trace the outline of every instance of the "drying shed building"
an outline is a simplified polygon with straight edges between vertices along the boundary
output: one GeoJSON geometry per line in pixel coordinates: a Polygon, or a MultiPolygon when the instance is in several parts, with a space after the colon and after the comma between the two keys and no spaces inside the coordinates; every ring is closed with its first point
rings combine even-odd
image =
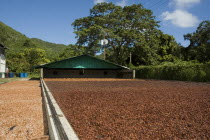
{"type": "Polygon", "coordinates": [[[133,71],[126,67],[115,64],[92,56],[86,55],[82,55],[80,56],[74,57],[54,62],[34,67],[37,68],[41,68],[41,77],[46,78],[133,78],[133,71]]]}

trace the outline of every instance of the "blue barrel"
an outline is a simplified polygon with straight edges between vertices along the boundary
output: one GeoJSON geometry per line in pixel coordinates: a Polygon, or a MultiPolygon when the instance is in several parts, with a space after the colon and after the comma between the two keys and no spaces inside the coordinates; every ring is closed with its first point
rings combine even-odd
{"type": "Polygon", "coordinates": [[[10,72],[9,74],[9,78],[13,78],[14,77],[14,73],[10,72]]]}
{"type": "Polygon", "coordinates": [[[24,73],[24,77],[28,77],[28,73],[24,73]]]}
{"type": "Polygon", "coordinates": [[[24,78],[24,73],[20,73],[19,76],[20,78],[24,78]]]}

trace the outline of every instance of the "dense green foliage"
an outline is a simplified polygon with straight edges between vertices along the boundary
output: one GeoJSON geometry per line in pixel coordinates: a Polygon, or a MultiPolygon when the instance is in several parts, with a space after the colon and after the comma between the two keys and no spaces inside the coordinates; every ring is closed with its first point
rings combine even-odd
{"type": "Polygon", "coordinates": [[[44,41],[40,39],[34,38],[31,39],[36,45],[37,46],[43,49],[44,51],[45,49],[47,59],[52,60],[50,61],[54,61],[60,54],[62,52],[67,48],[67,46],[62,44],[57,44],[44,41]]]}
{"type": "Polygon", "coordinates": [[[190,41],[190,45],[186,48],[185,59],[188,60],[198,60],[200,62],[204,63],[208,61],[210,61],[210,21],[205,21],[201,22],[197,29],[194,33],[184,35],[185,40],[189,40],[190,41]]]}
{"type": "Polygon", "coordinates": [[[43,64],[43,63],[47,63],[51,62],[47,59],[46,58],[46,54],[44,50],[39,48],[27,48],[22,52],[16,53],[14,52],[9,54],[7,58],[8,58],[7,61],[10,71],[14,71],[19,73],[20,72],[29,72],[33,71],[33,67],[36,65],[43,64]]]}
{"type": "Polygon", "coordinates": [[[187,62],[182,63],[167,65],[149,66],[141,66],[133,68],[136,69],[136,78],[150,79],[169,80],[191,81],[206,82],[210,82],[210,63],[206,64],[193,63],[187,62]]]}
{"type": "Polygon", "coordinates": [[[119,64],[124,65],[128,64],[127,60],[131,51],[133,56],[133,64],[136,65],[142,64],[149,65],[153,65],[163,61],[173,61],[181,58],[180,54],[181,46],[178,45],[173,37],[169,35],[164,34],[157,28],[159,27],[158,23],[153,15],[152,11],[144,8],[141,4],[137,5],[126,6],[122,8],[121,6],[117,6],[112,3],[101,3],[94,6],[90,11],[90,15],[86,17],[75,20],[73,24],[75,31],[77,40],[78,38],[77,44],[82,45],[87,45],[87,47],[96,49],[106,47],[106,58],[111,61],[119,64]],[[105,38],[109,41],[108,45],[104,46],[100,46],[99,41],[105,38]]]}
{"type": "MultiPolygon", "coordinates": [[[[172,63],[165,59],[160,65],[154,66],[146,66],[132,67],[137,70],[136,77],[139,78],[151,79],[172,80],[193,81],[206,82],[210,82],[210,62],[209,64],[210,58],[210,21],[202,21],[195,32],[190,34],[184,35],[185,39],[190,41],[190,45],[186,48],[183,48],[179,49],[180,57],[183,60],[187,60],[185,61],[177,61],[177,60],[172,63]]],[[[171,48],[168,43],[165,47],[171,48]]]]}
{"type": "Polygon", "coordinates": [[[60,60],[71,57],[80,55],[84,54],[86,50],[85,47],[81,46],[73,45],[68,45],[68,48],[65,48],[59,55],[57,59],[60,60]]]}
{"type": "MultiPolygon", "coordinates": [[[[136,77],[139,78],[152,79],[171,80],[192,81],[206,82],[210,82],[210,62],[209,64],[210,58],[210,21],[202,21],[195,32],[190,34],[184,35],[185,39],[190,41],[190,45],[186,48],[183,48],[179,49],[180,57],[183,60],[187,60],[185,61],[177,61],[177,60],[172,63],[168,62],[168,60],[164,61],[159,65],[155,66],[146,66],[132,67],[137,70],[136,77]]],[[[168,45],[165,46],[169,46],[169,43],[168,45]]]]}

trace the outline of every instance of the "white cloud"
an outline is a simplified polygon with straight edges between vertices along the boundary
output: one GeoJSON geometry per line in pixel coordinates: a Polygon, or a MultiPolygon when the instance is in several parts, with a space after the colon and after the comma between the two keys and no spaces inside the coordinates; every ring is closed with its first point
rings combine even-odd
{"type": "Polygon", "coordinates": [[[180,9],[176,10],[172,12],[171,13],[167,11],[162,13],[161,17],[162,17],[164,21],[169,21],[173,24],[179,27],[185,28],[192,27],[196,26],[199,22],[198,18],[190,13],[186,11],[182,10],[178,10],[180,9]]]}
{"type": "Polygon", "coordinates": [[[116,5],[123,7],[127,5],[128,3],[127,4],[128,0],[122,0],[118,2],[117,1],[116,5]]]}
{"type": "Polygon", "coordinates": [[[107,2],[106,0],[94,0],[94,4],[100,3],[107,2]]]}
{"type": "Polygon", "coordinates": [[[192,6],[201,2],[201,0],[172,0],[170,4],[171,5],[175,5],[177,9],[178,8],[187,8],[192,7],[192,6]]]}

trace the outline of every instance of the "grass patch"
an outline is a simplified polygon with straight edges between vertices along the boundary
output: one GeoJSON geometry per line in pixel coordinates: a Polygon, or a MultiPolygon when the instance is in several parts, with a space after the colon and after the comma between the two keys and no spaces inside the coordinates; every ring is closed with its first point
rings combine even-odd
{"type": "Polygon", "coordinates": [[[19,80],[21,78],[0,78],[0,84],[1,84],[13,81],[19,80]]]}
{"type": "Polygon", "coordinates": [[[32,79],[36,78],[34,79],[40,78],[40,73],[29,73],[28,78],[34,78],[32,79]]]}

